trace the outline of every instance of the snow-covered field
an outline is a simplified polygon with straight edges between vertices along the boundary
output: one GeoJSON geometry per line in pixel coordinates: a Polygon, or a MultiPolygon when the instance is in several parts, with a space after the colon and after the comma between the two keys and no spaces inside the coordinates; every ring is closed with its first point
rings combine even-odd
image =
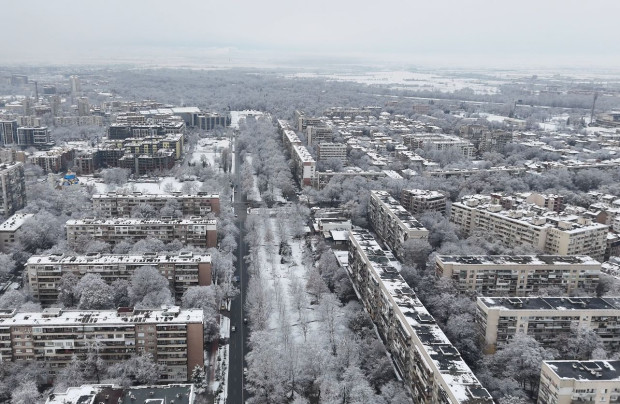
{"type": "MultiPolygon", "coordinates": [[[[163,194],[174,191],[179,191],[184,183],[191,183],[192,181],[181,182],[172,177],[161,177],[152,181],[131,181],[120,187],[113,185],[108,185],[99,180],[94,178],[91,176],[79,176],[81,184],[90,184],[94,185],[98,193],[105,193],[116,190],[125,190],[133,192],[140,192],[152,194],[163,194]]],[[[194,181],[195,185],[199,185],[199,182],[194,181]]]]}
{"type": "Polygon", "coordinates": [[[230,148],[230,139],[204,138],[206,139],[199,139],[198,143],[191,157],[191,162],[194,163],[201,164],[203,160],[206,161],[209,166],[219,170],[221,152],[226,148],[230,148]]]}
{"type": "Polygon", "coordinates": [[[337,81],[351,81],[363,84],[374,85],[384,85],[394,89],[405,89],[423,91],[423,90],[447,92],[452,92],[466,88],[471,88],[476,94],[493,94],[498,93],[498,86],[503,82],[460,77],[454,77],[433,73],[402,71],[373,71],[375,72],[353,73],[323,74],[310,72],[296,73],[286,77],[313,78],[322,78],[337,81]]]}

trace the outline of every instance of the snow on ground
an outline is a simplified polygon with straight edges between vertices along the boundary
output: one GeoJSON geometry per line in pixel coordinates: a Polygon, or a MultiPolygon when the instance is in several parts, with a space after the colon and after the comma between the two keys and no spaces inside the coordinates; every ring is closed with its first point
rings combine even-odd
{"type": "Polygon", "coordinates": [[[206,139],[199,139],[190,161],[193,163],[201,164],[204,159],[211,168],[220,169],[220,155],[223,150],[230,147],[230,139],[204,138],[206,139]]]}
{"type": "Polygon", "coordinates": [[[229,345],[227,344],[219,346],[217,356],[222,360],[217,363],[221,365],[216,369],[216,376],[211,386],[211,390],[217,394],[215,398],[215,403],[220,404],[226,404],[227,400],[228,384],[229,355],[229,354],[229,345]]]}
{"type": "MultiPolygon", "coordinates": [[[[288,262],[282,263],[282,256],[278,253],[280,242],[279,235],[277,231],[277,223],[279,219],[273,215],[264,215],[270,218],[266,221],[273,236],[273,241],[265,241],[261,244],[259,254],[259,264],[255,266],[261,271],[260,275],[271,286],[274,300],[278,300],[277,295],[281,293],[281,306],[276,301],[268,322],[268,329],[274,330],[282,327],[284,320],[290,325],[293,340],[299,343],[304,343],[304,336],[300,324],[301,320],[300,313],[297,309],[297,300],[291,293],[294,279],[297,279],[307,298],[305,307],[301,309],[307,325],[307,334],[311,335],[319,330],[319,319],[318,306],[309,304],[314,298],[305,291],[308,275],[303,262],[304,239],[289,239],[288,243],[291,248],[291,257],[287,258],[288,262]]],[[[253,213],[261,212],[261,209],[252,209],[253,213]]],[[[265,240],[264,233],[262,239],[265,240]]]]}
{"type": "Polygon", "coordinates": [[[495,94],[499,91],[498,87],[503,81],[484,80],[472,78],[460,77],[453,77],[439,73],[409,72],[411,71],[375,71],[356,74],[350,72],[341,74],[323,74],[311,72],[298,73],[287,75],[287,77],[312,78],[322,78],[337,81],[349,81],[371,85],[380,85],[387,86],[394,89],[416,90],[420,91],[427,90],[431,91],[452,92],[466,88],[471,88],[476,94],[495,94]]]}
{"type": "Polygon", "coordinates": [[[245,119],[246,117],[251,116],[258,118],[264,115],[264,112],[252,110],[246,110],[242,111],[232,111],[230,112],[231,118],[231,127],[235,129],[239,129],[239,122],[241,119],[245,119]]]}
{"type": "MultiPolygon", "coordinates": [[[[257,176],[253,174],[253,188],[251,192],[247,194],[247,199],[253,201],[257,202],[261,202],[262,201],[262,197],[258,188],[257,180],[257,176]]],[[[246,164],[248,164],[252,167],[252,160],[253,156],[251,154],[247,153],[245,156],[246,164]]]]}
{"type": "Polygon", "coordinates": [[[142,180],[127,182],[124,186],[109,185],[105,184],[101,180],[93,178],[92,176],[79,176],[81,184],[91,184],[95,186],[97,193],[105,193],[116,190],[124,190],[132,192],[140,192],[152,194],[165,194],[174,191],[179,191],[184,183],[192,183],[197,186],[201,184],[197,181],[189,181],[181,182],[173,177],[164,177],[154,178],[148,181],[142,180]]]}

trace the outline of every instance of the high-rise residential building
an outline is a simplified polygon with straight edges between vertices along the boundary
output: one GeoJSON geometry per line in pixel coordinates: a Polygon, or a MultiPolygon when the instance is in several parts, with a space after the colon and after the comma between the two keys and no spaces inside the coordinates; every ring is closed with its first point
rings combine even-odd
{"type": "Polygon", "coordinates": [[[545,347],[556,347],[569,337],[571,332],[578,327],[587,327],[596,333],[607,348],[616,352],[620,347],[620,329],[617,325],[620,321],[620,297],[542,297],[520,298],[478,297],[477,302],[476,322],[485,345],[485,351],[491,353],[511,339],[517,333],[524,333],[534,338],[545,347]]]}
{"type": "Polygon", "coordinates": [[[443,193],[436,191],[417,189],[410,189],[401,191],[401,203],[403,207],[415,216],[420,215],[426,212],[439,212],[445,215],[447,198],[443,193]]]}
{"type": "Polygon", "coordinates": [[[159,211],[167,205],[172,208],[177,209],[185,216],[204,216],[210,213],[220,214],[220,199],[219,195],[202,192],[195,194],[184,194],[177,192],[170,194],[144,194],[140,192],[136,192],[129,194],[122,194],[114,192],[109,192],[106,194],[96,194],[92,196],[93,210],[98,217],[131,217],[132,209],[139,205],[145,204],[150,206],[159,211]]]}
{"type": "Polygon", "coordinates": [[[48,396],[45,404],[123,404],[136,403],[159,404],[172,404],[176,403],[183,404],[195,404],[196,400],[196,393],[193,384],[171,384],[165,385],[125,386],[118,386],[110,384],[84,384],[84,385],[67,388],[63,393],[56,390],[48,396]]]}
{"type": "Polygon", "coordinates": [[[0,310],[0,361],[27,362],[39,362],[45,365],[53,375],[70,363],[74,357],[85,359],[90,349],[97,349],[99,357],[109,365],[128,359],[133,355],[143,353],[152,355],[154,360],[161,366],[158,382],[185,382],[191,379],[191,375],[195,366],[204,367],[204,324],[203,309],[182,309],[173,306],[157,310],[122,308],[115,310],[65,310],[58,308],[49,308],[41,312],[22,312],[18,313],[14,310],[0,310]]]}
{"type": "Polygon", "coordinates": [[[190,252],[182,252],[175,254],[169,254],[148,253],[137,255],[102,254],[96,253],[84,255],[64,255],[60,254],[44,255],[35,255],[29,258],[26,264],[27,281],[31,288],[33,295],[44,305],[56,304],[59,292],[57,286],[63,275],[71,273],[79,278],[88,273],[99,274],[106,283],[110,284],[117,279],[130,279],[134,272],[141,267],[148,266],[156,268],[170,283],[171,288],[175,293],[178,300],[190,286],[207,286],[211,284],[212,268],[210,255],[195,254],[190,252]]]}
{"type": "Polygon", "coordinates": [[[499,199],[492,196],[472,195],[464,198],[460,202],[452,203],[450,221],[460,227],[461,231],[470,234],[475,230],[479,230],[492,233],[497,240],[507,245],[529,245],[547,254],[554,255],[586,255],[598,260],[603,259],[607,245],[606,239],[608,231],[608,226],[594,222],[590,219],[575,215],[562,215],[533,204],[523,203],[506,208],[499,199]]]}
{"type": "Polygon", "coordinates": [[[24,168],[22,162],[13,162],[15,163],[0,164],[0,214],[4,215],[5,217],[11,215],[26,205],[26,189],[24,172],[24,168]]]}
{"type": "Polygon", "coordinates": [[[72,95],[79,95],[81,92],[81,84],[79,76],[75,75],[71,75],[70,78],[71,91],[72,95]]]}
{"type": "Polygon", "coordinates": [[[316,169],[316,162],[305,146],[300,145],[294,145],[292,153],[292,159],[294,163],[293,170],[294,175],[298,182],[302,187],[311,185],[316,169]]]}
{"type": "Polygon", "coordinates": [[[620,402],[620,360],[596,360],[588,361],[564,360],[562,361],[543,361],[541,371],[538,398],[538,404],[569,404],[582,403],[611,404],[620,402]]]}
{"type": "Polygon", "coordinates": [[[178,240],[185,244],[203,248],[217,247],[217,239],[216,221],[199,217],[192,217],[183,219],[129,219],[121,218],[95,219],[89,218],[68,220],[65,224],[68,244],[73,247],[87,239],[96,239],[115,244],[121,241],[136,240],[151,238],[155,238],[167,243],[178,240]]]}
{"type": "Polygon", "coordinates": [[[309,146],[314,144],[327,143],[333,142],[334,134],[332,127],[325,125],[321,126],[308,126],[306,130],[307,132],[307,142],[309,146]]]}
{"type": "Polygon", "coordinates": [[[18,125],[16,120],[0,120],[0,146],[10,146],[18,143],[17,136],[17,131],[18,125]]]}
{"type": "Polygon", "coordinates": [[[17,235],[19,234],[22,226],[26,221],[35,216],[32,214],[15,213],[0,225],[0,251],[4,253],[10,253],[16,242],[17,235]]]}
{"type": "Polygon", "coordinates": [[[374,190],[370,192],[370,199],[368,207],[368,215],[370,224],[380,239],[396,254],[400,254],[400,250],[404,242],[410,239],[427,239],[430,232],[408,212],[393,198],[385,191],[374,190]]]}
{"type": "Polygon", "coordinates": [[[317,147],[317,159],[320,161],[324,161],[334,159],[341,161],[344,165],[347,161],[347,145],[340,143],[332,143],[320,142],[317,147]]]}
{"type": "Polygon", "coordinates": [[[491,404],[493,400],[489,393],[481,384],[430,314],[401,276],[395,266],[395,258],[390,252],[382,249],[367,230],[350,230],[349,237],[348,273],[359,297],[374,323],[388,351],[397,371],[412,395],[415,403],[426,404],[436,403],[491,404]]]}
{"type": "Polygon", "coordinates": [[[436,276],[452,279],[460,292],[474,294],[481,296],[513,296],[518,297],[538,293],[545,289],[551,290],[556,289],[564,294],[583,293],[595,295],[601,270],[601,263],[586,256],[531,255],[511,256],[498,255],[490,256],[458,256],[436,255],[436,276]]]}
{"type": "Polygon", "coordinates": [[[78,116],[86,116],[90,114],[90,107],[89,102],[87,97],[79,97],[77,101],[77,108],[78,116]]]}
{"type": "Polygon", "coordinates": [[[403,143],[412,150],[428,148],[431,150],[439,151],[451,149],[457,149],[462,155],[468,159],[473,159],[475,155],[475,149],[472,143],[456,136],[432,133],[415,133],[415,134],[402,135],[403,143]]]}
{"type": "Polygon", "coordinates": [[[34,146],[35,147],[51,147],[51,140],[50,133],[47,127],[19,127],[17,130],[17,144],[22,147],[34,146]]]}

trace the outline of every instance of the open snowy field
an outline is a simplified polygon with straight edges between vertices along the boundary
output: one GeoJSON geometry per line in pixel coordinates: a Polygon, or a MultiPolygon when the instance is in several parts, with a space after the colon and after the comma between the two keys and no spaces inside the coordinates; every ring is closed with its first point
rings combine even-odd
{"type": "Polygon", "coordinates": [[[230,139],[203,138],[205,139],[199,139],[190,161],[193,163],[201,164],[204,160],[211,167],[215,169],[220,169],[220,157],[223,150],[230,147],[231,145],[230,139]]]}

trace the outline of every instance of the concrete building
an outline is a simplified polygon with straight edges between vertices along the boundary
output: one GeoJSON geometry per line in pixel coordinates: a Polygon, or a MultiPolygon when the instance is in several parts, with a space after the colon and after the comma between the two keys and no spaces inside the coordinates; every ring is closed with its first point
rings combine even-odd
{"type": "Polygon", "coordinates": [[[85,384],[78,387],[70,387],[64,392],[55,392],[49,395],[45,404],[97,404],[101,403],[108,404],[134,404],[138,403],[161,404],[175,403],[184,404],[194,404],[196,401],[196,394],[193,384],[177,384],[145,386],[134,386],[126,387],[107,384],[85,384]]]}
{"type": "Polygon", "coordinates": [[[206,130],[212,130],[217,127],[221,127],[225,128],[231,125],[231,115],[224,115],[216,113],[202,113],[196,117],[196,126],[201,129],[206,130]]]}
{"type": "Polygon", "coordinates": [[[620,361],[583,361],[567,360],[565,361],[543,361],[541,371],[538,399],[538,404],[562,404],[589,403],[612,404],[620,401],[620,361]]]}
{"type": "Polygon", "coordinates": [[[308,126],[319,126],[323,124],[322,118],[316,117],[312,117],[306,116],[304,112],[297,110],[294,113],[295,128],[296,127],[298,131],[306,131],[308,126]]]}
{"type": "Polygon", "coordinates": [[[334,134],[332,127],[324,125],[318,126],[308,126],[306,130],[307,132],[307,143],[309,146],[314,144],[327,143],[333,142],[334,134]]]}
{"type": "Polygon", "coordinates": [[[21,227],[26,221],[35,216],[31,214],[16,213],[10,217],[0,225],[0,252],[7,254],[10,253],[14,245],[15,245],[16,237],[19,233],[21,227]]]}
{"type": "Polygon", "coordinates": [[[0,164],[0,214],[6,216],[4,217],[11,215],[26,205],[26,189],[23,164],[20,161],[8,164],[0,164]]]}
{"type": "Polygon", "coordinates": [[[420,223],[393,198],[385,191],[374,190],[370,192],[370,198],[368,209],[369,222],[373,229],[379,237],[394,253],[398,255],[404,242],[410,239],[427,239],[429,233],[427,229],[420,223]]]}
{"type": "Polygon", "coordinates": [[[598,334],[606,348],[612,351],[617,351],[620,347],[620,329],[617,325],[620,320],[620,297],[607,297],[603,298],[587,297],[541,297],[519,298],[479,297],[477,301],[476,323],[485,345],[485,352],[491,353],[519,332],[533,337],[545,347],[556,347],[564,341],[576,327],[586,327],[598,334]]]}
{"type": "Polygon", "coordinates": [[[220,211],[220,200],[219,195],[202,192],[195,194],[183,194],[179,192],[171,194],[144,194],[140,192],[136,192],[129,194],[122,194],[114,192],[109,192],[106,194],[95,194],[92,196],[93,210],[97,216],[106,218],[121,217],[130,218],[132,209],[141,204],[147,204],[159,211],[167,205],[176,207],[181,211],[184,216],[204,216],[210,213],[219,215],[220,211]]]}
{"type": "Polygon", "coordinates": [[[71,75],[70,77],[70,81],[71,91],[72,95],[79,95],[81,92],[81,83],[78,75],[71,75]]]}
{"type": "Polygon", "coordinates": [[[436,191],[417,189],[411,189],[401,191],[401,203],[404,208],[409,211],[412,215],[417,216],[425,212],[439,212],[445,215],[447,198],[443,193],[436,191]]]}
{"type": "Polygon", "coordinates": [[[493,233],[497,240],[507,245],[529,245],[547,254],[554,255],[586,255],[598,260],[602,260],[605,254],[608,226],[592,222],[592,220],[575,215],[561,215],[532,204],[521,203],[506,210],[502,204],[502,199],[493,196],[474,195],[462,198],[461,202],[452,203],[450,221],[460,227],[465,233],[470,234],[475,230],[480,230],[493,233]]]}
{"type": "Polygon", "coordinates": [[[71,273],[80,278],[86,274],[91,273],[100,275],[105,282],[110,284],[117,279],[130,279],[134,271],[144,266],[150,266],[159,270],[161,274],[169,280],[171,289],[175,292],[176,298],[180,299],[183,293],[191,286],[207,286],[211,284],[212,268],[210,255],[194,254],[190,252],[182,252],[175,254],[167,254],[147,253],[139,255],[126,255],[93,253],[84,255],[65,255],[61,254],[43,255],[35,255],[29,258],[26,265],[27,280],[32,290],[33,295],[44,305],[56,304],[59,292],[57,286],[63,274],[71,273]]]}
{"type": "Polygon", "coordinates": [[[77,101],[77,110],[78,116],[85,116],[90,115],[90,107],[89,102],[87,97],[79,97],[77,101]]]}
{"type": "Polygon", "coordinates": [[[452,149],[456,149],[464,156],[468,159],[473,159],[475,155],[475,149],[473,143],[455,136],[432,133],[416,133],[414,134],[407,134],[402,136],[403,143],[411,150],[429,148],[438,151],[452,149]]]}
{"type": "Polygon", "coordinates": [[[489,393],[480,383],[433,318],[401,276],[394,265],[395,259],[391,253],[382,249],[367,230],[350,230],[349,235],[349,249],[347,270],[357,294],[376,326],[397,370],[413,397],[413,402],[422,404],[443,403],[491,404],[493,401],[489,393]]]}
{"type": "Polygon", "coordinates": [[[293,153],[293,147],[296,146],[302,146],[302,143],[298,136],[296,135],[294,131],[288,129],[284,129],[282,132],[282,138],[283,144],[286,150],[291,154],[293,153]]]}
{"type": "Polygon", "coordinates": [[[17,129],[18,125],[16,120],[0,120],[0,145],[4,147],[4,146],[8,146],[12,145],[17,144],[17,129]]]}
{"type": "Polygon", "coordinates": [[[526,296],[537,293],[542,289],[549,288],[557,288],[567,295],[577,292],[584,292],[590,295],[596,294],[601,268],[601,263],[586,256],[560,256],[556,255],[520,256],[458,256],[436,255],[436,274],[440,277],[450,278],[461,292],[475,294],[482,296],[526,296]]]}
{"type": "Polygon", "coordinates": [[[122,218],[104,219],[73,219],[66,222],[67,241],[72,248],[87,239],[97,239],[114,244],[124,240],[130,240],[135,241],[147,238],[155,238],[167,243],[178,240],[185,244],[203,248],[217,247],[217,239],[216,221],[197,217],[193,217],[185,219],[126,219],[122,218]]]}
{"type": "Polygon", "coordinates": [[[18,146],[23,147],[27,147],[32,146],[42,148],[50,147],[54,144],[51,141],[50,133],[47,127],[21,127],[17,128],[17,142],[18,146]]]}
{"type": "Polygon", "coordinates": [[[315,176],[316,166],[316,162],[306,148],[300,144],[299,146],[293,146],[292,156],[291,156],[294,163],[293,169],[293,173],[298,182],[302,187],[311,185],[313,177],[315,176]]]}
{"type": "Polygon", "coordinates": [[[62,171],[66,171],[72,167],[68,166],[71,164],[74,158],[74,149],[66,147],[55,147],[46,151],[39,151],[35,152],[28,157],[29,163],[40,166],[44,172],[58,173],[62,171]]]}
{"type": "Polygon", "coordinates": [[[45,364],[53,375],[69,364],[74,355],[83,360],[88,353],[90,343],[97,341],[99,345],[99,355],[108,365],[129,359],[133,354],[144,353],[151,354],[156,362],[162,366],[162,370],[158,378],[158,382],[184,382],[188,381],[195,366],[204,366],[203,335],[203,309],[181,309],[177,307],[169,307],[159,310],[120,308],[116,310],[100,310],[85,311],[54,308],[46,309],[42,312],[18,313],[14,310],[0,310],[0,361],[26,362],[35,361],[45,364]]]}
{"type": "Polygon", "coordinates": [[[332,159],[336,159],[340,161],[345,165],[347,161],[347,145],[340,143],[319,143],[317,147],[317,157],[318,161],[324,161],[332,159]]]}

